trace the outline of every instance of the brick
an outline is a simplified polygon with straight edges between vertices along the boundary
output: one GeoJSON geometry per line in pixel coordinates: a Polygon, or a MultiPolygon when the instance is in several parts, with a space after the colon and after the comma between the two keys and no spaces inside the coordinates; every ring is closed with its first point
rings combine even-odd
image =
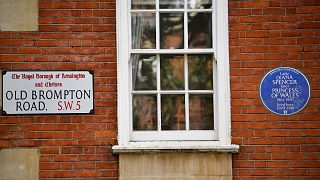
{"type": "Polygon", "coordinates": [[[115,9],[116,7],[116,3],[112,2],[106,2],[108,3],[100,2],[100,8],[103,9],[115,9]]]}
{"type": "Polygon", "coordinates": [[[19,48],[17,51],[17,53],[22,54],[40,54],[41,53],[41,49],[35,48],[19,48]]]}
{"type": "Polygon", "coordinates": [[[115,17],[116,13],[114,10],[101,10],[97,11],[94,11],[93,14],[95,16],[111,17],[115,17]]]}
{"type": "Polygon", "coordinates": [[[3,140],[10,139],[16,139],[23,138],[24,136],[24,134],[23,133],[13,132],[0,132],[0,135],[1,139],[5,139],[3,140]]]}
{"type": "Polygon", "coordinates": [[[37,147],[42,145],[42,141],[38,140],[34,139],[36,140],[19,139],[17,140],[12,143],[14,145],[12,146],[19,147],[37,147]]]}
{"type": "Polygon", "coordinates": [[[21,45],[23,41],[19,40],[3,40],[1,41],[0,42],[0,46],[20,46],[21,45]]]}
{"type": "Polygon", "coordinates": [[[56,163],[40,163],[39,168],[42,170],[54,170],[59,169],[60,165],[56,163]]]}
{"type": "Polygon", "coordinates": [[[240,2],[239,5],[239,7],[244,7],[248,8],[253,7],[265,7],[269,6],[269,3],[266,1],[243,1],[245,2],[240,2]]]}
{"type": "Polygon", "coordinates": [[[253,31],[251,32],[247,32],[246,35],[247,38],[259,38],[268,37],[269,36],[269,32],[259,31],[261,32],[257,31],[253,31]]]}
{"type": "Polygon", "coordinates": [[[59,147],[44,147],[46,148],[41,148],[40,151],[41,154],[59,154],[60,150],[59,152],[59,147]]]}
{"type": "Polygon", "coordinates": [[[275,170],[274,171],[274,175],[279,176],[306,176],[308,172],[307,170],[295,169],[289,169],[291,170],[283,169],[277,169],[275,170]]]}
{"type": "Polygon", "coordinates": [[[313,176],[320,176],[320,170],[317,169],[313,170],[315,169],[311,169],[309,170],[308,171],[308,175],[313,176]]]}
{"type": "Polygon", "coordinates": [[[100,145],[100,141],[96,140],[79,140],[78,143],[79,145],[84,146],[95,146],[100,145]]]}
{"type": "Polygon", "coordinates": [[[271,154],[264,154],[258,153],[256,154],[250,154],[249,157],[250,160],[271,160],[271,154]]]}
{"type": "Polygon", "coordinates": [[[229,12],[229,16],[240,16],[251,15],[251,9],[230,9],[229,12]]]}
{"type": "Polygon", "coordinates": [[[82,161],[100,161],[101,159],[101,155],[79,155],[79,160],[82,161]]]}
{"type": "Polygon", "coordinates": [[[54,157],[54,161],[57,162],[72,162],[79,161],[79,160],[78,156],[74,155],[57,155],[55,156],[54,157]]]}
{"type": "Polygon", "coordinates": [[[31,124],[27,125],[24,125],[20,126],[20,129],[26,131],[44,131],[53,130],[54,128],[54,126],[49,124],[48,125],[44,125],[40,126],[35,124],[31,124]]]}
{"type": "Polygon", "coordinates": [[[58,9],[71,9],[75,8],[76,4],[71,2],[54,2],[53,4],[53,8],[58,9]]]}
{"type": "Polygon", "coordinates": [[[78,125],[76,124],[56,124],[55,126],[55,130],[58,131],[74,131],[78,130],[78,125]]]}
{"type": "Polygon", "coordinates": [[[283,8],[264,8],[263,10],[263,14],[272,15],[280,15],[285,14],[285,9],[283,8]]]}
{"type": "Polygon", "coordinates": [[[254,167],[257,168],[266,168],[267,164],[267,162],[265,161],[255,161],[254,167]]]}
{"type": "Polygon", "coordinates": [[[256,170],[251,170],[251,171],[250,175],[257,176],[272,176],[273,174],[273,170],[271,169],[264,169],[262,170],[258,169],[254,169],[256,170]]]}
{"type": "Polygon", "coordinates": [[[320,162],[318,161],[303,161],[302,163],[301,161],[301,166],[305,168],[318,168],[320,166],[320,162]]]}
{"type": "Polygon", "coordinates": [[[61,148],[61,154],[83,154],[83,148],[81,147],[65,147],[61,148]]]}
{"type": "Polygon", "coordinates": [[[55,17],[59,16],[63,17],[64,16],[71,16],[71,11],[69,10],[52,10],[46,9],[48,10],[41,10],[39,11],[39,15],[42,17],[50,17],[55,16],[55,17]]]}
{"type": "MultiPolygon", "coordinates": [[[[102,175],[103,177],[104,172],[103,171],[99,172],[101,171],[86,171],[80,174],[86,177],[92,177],[101,176],[102,175]]],[[[115,173],[111,176],[115,176],[114,177],[118,175],[117,172],[115,173]]]]}
{"type": "Polygon", "coordinates": [[[79,163],[72,163],[74,169],[80,169],[78,170],[85,169],[95,169],[95,163],[83,162],[79,163]]]}
{"type": "Polygon", "coordinates": [[[242,23],[250,23],[265,22],[278,22],[280,21],[280,17],[272,16],[251,16],[247,17],[239,17],[239,21],[242,23]]]}
{"type": "Polygon", "coordinates": [[[0,140],[0,148],[9,148],[11,144],[10,143],[8,140],[0,140]]]}
{"type": "Polygon", "coordinates": [[[99,23],[99,19],[97,18],[77,18],[79,19],[75,19],[75,24],[98,24],[99,23]]]}
{"type": "Polygon", "coordinates": [[[41,41],[37,41],[35,42],[35,46],[44,47],[61,47],[68,46],[68,41],[63,41],[59,40],[61,41],[53,40],[39,40],[41,41]]]}
{"type": "Polygon", "coordinates": [[[58,18],[52,18],[52,23],[55,24],[74,24],[77,19],[73,18],[69,18],[61,17],[63,18],[58,17],[60,18],[56,17],[58,18]]]}
{"type": "Polygon", "coordinates": [[[289,162],[283,161],[275,161],[271,162],[267,162],[267,167],[270,168],[285,168],[289,167],[289,162]]]}
{"type": "Polygon", "coordinates": [[[76,8],[81,9],[97,9],[99,6],[99,4],[94,2],[80,2],[76,3],[76,8]]]}
{"type": "Polygon", "coordinates": [[[94,41],[94,46],[100,47],[104,47],[115,46],[115,44],[116,46],[115,41],[105,40],[98,40],[94,41]]]}

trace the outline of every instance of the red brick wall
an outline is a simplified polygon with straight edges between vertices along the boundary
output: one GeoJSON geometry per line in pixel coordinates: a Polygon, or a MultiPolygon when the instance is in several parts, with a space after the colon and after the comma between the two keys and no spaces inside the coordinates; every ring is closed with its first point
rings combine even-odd
{"type": "MultiPolygon", "coordinates": [[[[262,0],[258,1],[240,0],[229,0],[230,40],[231,91],[232,105],[232,129],[233,143],[240,145],[240,153],[233,156],[234,179],[316,179],[320,177],[320,148],[319,144],[320,126],[320,13],[320,0],[262,0]],[[290,66],[300,70],[308,77],[312,89],[310,101],[304,110],[295,115],[289,116],[279,116],[271,113],[264,108],[258,94],[259,84],[264,74],[271,69],[280,66],[290,66]]],[[[110,179],[117,179],[118,170],[118,156],[111,154],[111,146],[116,144],[116,79],[115,0],[102,0],[90,1],[72,0],[68,1],[58,0],[39,0],[39,32],[0,32],[0,70],[95,70],[95,114],[79,116],[22,116],[0,117],[0,148],[33,147],[39,147],[41,152],[40,165],[40,178],[66,178],[77,179],[89,177],[96,178],[110,177],[110,179]]]]}
{"type": "Polygon", "coordinates": [[[116,120],[116,52],[115,0],[99,0],[93,1],[85,0],[39,0],[39,32],[0,32],[0,70],[94,70],[95,110],[95,115],[39,116],[22,116],[0,117],[0,148],[39,147],[41,155],[40,160],[40,178],[53,178],[60,179],[65,178],[78,179],[87,177],[98,178],[108,177],[112,179],[117,179],[118,173],[118,157],[111,152],[112,145],[116,144],[117,125],[116,120]]]}
{"type": "Polygon", "coordinates": [[[320,104],[320,0],[229,0],[230,60],[231,71],[232,125],[232,142],[240,145],[240,153],[233,156],[233,169],[234,179],[277,179],[281,180],[292,179],[320,179],[320,104]],[[300,70],[306,75],[311,85],[311,98],[305,109],[295,115],[287,116],[279,116],[268,111],[263,105],[259,97],[259,84],[265,73],[272,69],[281,66],[289,66],[300,70]]]}

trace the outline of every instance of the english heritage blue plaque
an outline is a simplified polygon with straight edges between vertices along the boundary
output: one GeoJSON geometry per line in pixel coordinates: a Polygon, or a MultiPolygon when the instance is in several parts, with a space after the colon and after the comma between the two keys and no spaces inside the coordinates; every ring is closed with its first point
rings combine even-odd
{"type": "Polygon", "coordinates": [[[304,108],[308,102],[310,97],[310,87],[309,83],[307,79],[301,72],[296,69],[289,67],[279,67],[268,72],[264,77],[261,82],[260,87],[260,97],[264,105],[272,112],[279,115],[290,115],[294,114],[298,112],[304,108]]]}

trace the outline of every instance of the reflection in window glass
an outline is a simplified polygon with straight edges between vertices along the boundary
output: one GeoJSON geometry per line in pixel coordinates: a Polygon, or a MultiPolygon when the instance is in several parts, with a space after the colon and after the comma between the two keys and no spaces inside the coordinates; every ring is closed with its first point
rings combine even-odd
{"type": "Polygon", "coordinates": [[[161,89],[164,90],[183,90],[184,88],[184,56],[180,55],[175,56],[173,55],[161,55],[160,58],[160,69],[161,89]]]}
{"type": "Polygon", "coordinates": [[[132,0],[131,8],[135,10],[138,9],[154,9],[156,8],[155,1],[156,0],[132,0]]]}
{"type": "Polygon", "coordinates": [[[157,130],[157,99],[156,95],[133,95],[133,130],[157,130]]]}
{"type": "Polygon", "coordinates": [[[188,8],[191,9],[208,9],[212,7],[212,0],[188,0],[188,8]]]}
{"type": "Polygon", "coordinates": [[[157,86],[156,75],[157,64],[156,60],[156,56],[152,55],[145,55],[135,54],[131,56],[132,66],[132,84],[133,90],[156,90],[157,86]]]}
{"type": "Polygon", "coordinates": [[[184,99],[184,95],[161,95],[161,129],[164,130],[184,130],[186,129],[185,124],[185,110],[184,99]]]}
{"type": "Polygon", "coordinates": [[[183,48],[184,43],[183,34],[183,28],[184,30],[183,21],[183,13],[160,13],[160,36],[161,38],[160,45],[162,49],[179,49],[183,48]]]}
{"type": "Polygon", "coordinates": [[[214,115],[213,110],[213,95],[195,95],[191,94],[189,97],[189,117],[190,121],[189,122],[190,130],[213,130],[214,128],[214,123],[213,119],[214,115]]]}
{"type": "Polygon", "coordinates": [[[154,49],[156,46],[156,18],[155,13],[132,13],[131,20],[132,44],[132,48],[135,49],[154,49]]]}
{"type": "Polygon", "coordinates": [[[180,9],[184,7],[184,0],[159,0],[159,5],[160,9],[180,9]]]}
{"type": "Polygon", "coordinates": [[[188,31],[189,37],[188,42],[189,48],[193,49],[194,48],[212,48],[212,14],[210,13],[204,13],[190,12],[192,13],[188,13],[188,31]]]}
{"type": "Polygon", "coordinates": [[[212,90],[213,88],[213,60],[212,55],[188,55],[188,63],[189,83],[189,89],[192,90],[212,90]]]}
{"type": "MultiPolygon", "coordinates": [[[[157,132],[174,133],[173,131],[177,131],[202,130],[214,130],[214,87],[213,68],[216,67],[212,50],[213,44],[212,27],[213,15],[212,0],[131,0],[131,45],[129,67],[131,78],[131,88],[132,98],[130,103],[132,104],[131,110],[132,116],[130,122],[132,122],[133,131],[152,131],[151,134],[157,134],[157,132]],[[202,53],[196,54],[194,52],[200,52],[200,48],[202,53]]],[[[190,133],[198,133],[194,131],[190,133]]]]}

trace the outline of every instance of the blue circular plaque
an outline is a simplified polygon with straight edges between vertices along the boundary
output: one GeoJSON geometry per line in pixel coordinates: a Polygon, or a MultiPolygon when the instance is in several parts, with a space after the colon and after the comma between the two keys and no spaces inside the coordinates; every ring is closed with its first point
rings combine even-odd
{"type": "Polygon", "coordinates": [[[260,87],[260,97],[264,105],[272,112],[279,115],[290,115],[294,114],[298,112],[304,108],[308,102],[310,97],[310,87],[309,83],[307,79],[301,72],[296,69],[289,67],[279,67],[268,72],[264,77],[261,82],[260,87]]]}

